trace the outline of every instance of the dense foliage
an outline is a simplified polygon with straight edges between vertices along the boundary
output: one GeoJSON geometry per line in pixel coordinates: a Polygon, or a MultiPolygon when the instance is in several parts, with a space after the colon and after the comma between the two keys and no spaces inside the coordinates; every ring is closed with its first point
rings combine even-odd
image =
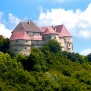
{"type": "Polygon", "coordinates": [[[0,51],[5,52],[3,53],[7,52],[8,49],[9,51],[9,47],[10,41],[8,38],[4,38],[1,34],[0,36],[0,51]]]}
{"type": "Polygon", "coordinates": [[[32,50],[30,55],[28,56],[24,56],[21,54],[16,55],[15,57],[11,58],[11,56],[7,53],[0,52],[0,91],[91,91],[91,62],[91,54],[87,55],[88,56],[83,56],[77,53],[62,52],[61,49],[59,48],[60,50],[58,50],[58,43],[57,45],[55,44],[54,46],[54,42],[57,43],[53,40],[51,40],[52,42],[51,44],[49,43],[43,46],[42,49],[34,48],[32,50]],[[53,48],[52,50],[50,49],[53,48]]]}

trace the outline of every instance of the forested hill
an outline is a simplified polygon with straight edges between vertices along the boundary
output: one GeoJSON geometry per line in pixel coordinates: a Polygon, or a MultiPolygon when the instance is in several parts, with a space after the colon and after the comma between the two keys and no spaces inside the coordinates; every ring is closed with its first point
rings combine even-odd
{"type": "Polygon", "coordinates": [[[49,44],[44,45],[41,49],[33,48],[31,54],[28,56],[24,56],[21,54],[14,55],[14,53],[10,50],[8,48],[9,40],[10,39],[3,39],[1,40],[0,41],[0,80],[0,91],[91,91],[91,54],[90,54],[86,56],[79,55],[78,53],[74,53],[62,52],[60,47],[58,43],[54,40],[51,40],[47,43],[49,44]],[[7,49],[3,50],[5,44],[7,44],[6,47],[7,49]]]}

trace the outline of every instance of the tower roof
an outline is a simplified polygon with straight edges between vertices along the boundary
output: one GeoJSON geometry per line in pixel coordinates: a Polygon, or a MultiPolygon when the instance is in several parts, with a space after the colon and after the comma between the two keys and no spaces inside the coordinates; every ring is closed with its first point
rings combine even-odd
{"type": "Polygon", "coordinates": [[[26,40],[31,40],[30,36],[24,31],[17,31],[13,32],[10,38],[10,40],[17,40],[21,39],[26,40]]]}
{"type": "Polygon", "coordinates": [[[55,25],[56,31],[57,32],[63,36],[65,37],[66,36],[72,37],[64,25],[57,25],[56,27],[55,25]]]}
{"type": "Polygon", "coordinates": [[[30,20],[27,22],[20,22],[13,31],[13,32],[21,30],[19,31],[23,31],[22,30],[33,32],[42,32],[39,27],[38,27],[33,23],[34,22],[30,20]]]}
{"type": "Polygon", "coordinates": [[[47,27],[43,34],[43,35],[50,34],[58,34],[54,29],[53,27],[47,27]]]}

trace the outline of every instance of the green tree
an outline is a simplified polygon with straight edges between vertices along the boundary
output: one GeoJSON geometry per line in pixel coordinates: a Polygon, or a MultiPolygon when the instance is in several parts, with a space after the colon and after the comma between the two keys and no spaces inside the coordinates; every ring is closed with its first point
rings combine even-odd
{"type": "Polygon", "coordinates": [[[89,54],[85,57],[88,62],[91,62],[91,53],[89,54]]]}
{"type": "Polygon", "coordinates": [[[46,47],[47,49],[50,50],[51,52],[56,53],[61,51],[61,47],[60,44],[56,40],[49,40],[48,43],[46,45],[44,45],[44,47],[42,48],[42,50],[45,50],[43,49],[44,48],[46,47]],[[49,46],[47,47],[47,46],[49,46]],[[49,47],[49,48],[48,48],[49,47]]]}
{"type": "Polygon", "coordinates": [[[0,37],[0,51],[4,52],[4,53],[9,49],[10,41],[8,38],[4,38],[1,34],[0,37]]]}
{"type": "Polygon", "coordinates": [[[18,61],[21,61],[24,67],[24,69],[28,70],[28,71],[32,70],[33,71],[46,71],[47,70],[46,61],[44,55],[41,50],[37,48],[33,48],[29,56],[26,56],[26,57],[21,54],[18,55],[17,58],[18,61]]]}

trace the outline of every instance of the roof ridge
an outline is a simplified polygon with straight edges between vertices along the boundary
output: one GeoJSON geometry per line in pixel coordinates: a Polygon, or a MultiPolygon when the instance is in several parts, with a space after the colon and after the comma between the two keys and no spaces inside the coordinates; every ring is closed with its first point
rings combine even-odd
{"type": "Polygon", "coordinates": [[[31,20],[30,21],[42,32],[40,28],[31,20]]]}

